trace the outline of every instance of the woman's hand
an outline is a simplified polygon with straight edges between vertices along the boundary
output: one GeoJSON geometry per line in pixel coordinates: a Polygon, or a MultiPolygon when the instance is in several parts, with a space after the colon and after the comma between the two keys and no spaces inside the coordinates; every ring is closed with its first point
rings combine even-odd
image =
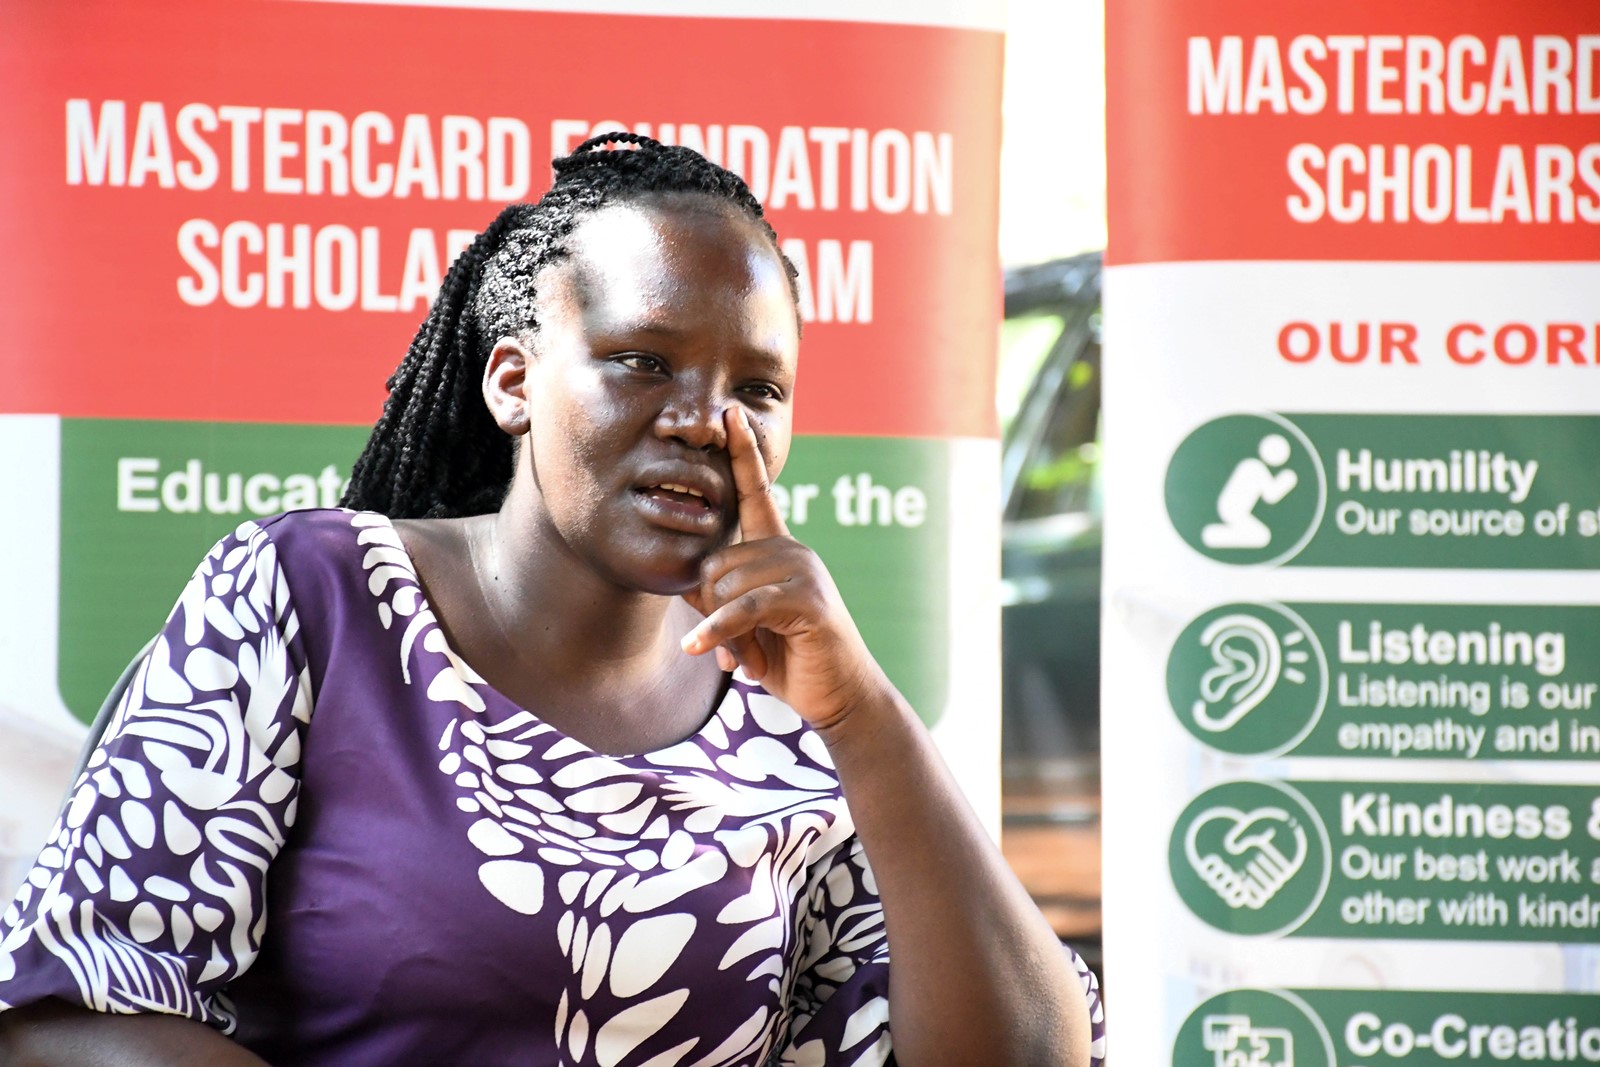
{"type": "Polygon", "coordinates": [[[695,656],[715,649],[723,669],[738,666],[819,730],[834,726],[859,705],[883,694],[891,685],[870,654],[823,563],[812,550],[790,537],[776,503],[758,443],[743,409],[735,406],[724,414],[737,501],[741,541],[708,556],[702,565],[699,589],[683,598],[707,617],[683,638],[683,649],[695,656]]]}
{"type": "Polygon", "coordinates": [[[825,568],[815,554],[789,536],[776,506],[756,440],[740,408],[725,416],[743,540],[706,558],[699,589],[684,598],[707,616],[682,641],[686,651],[698,655],[715,649],[725,670],[736,660],[751,677],[809,721],[827,744],[878,886],[894,963],[889,995],[896,1061],[908,1067],[971,1067],[976,1064],[1005,1064],[1009,1067],[1082,1067],[1089,1062],[1090,1025],[1081,988],[1054,936],[977,821],[915,714],[871,657],[825,568]]]}

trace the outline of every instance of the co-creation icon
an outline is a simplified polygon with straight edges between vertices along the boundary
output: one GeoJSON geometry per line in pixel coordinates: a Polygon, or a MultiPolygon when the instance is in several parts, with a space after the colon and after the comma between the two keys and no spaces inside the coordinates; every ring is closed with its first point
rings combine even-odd
{"type": "Polygon", "coordinates": [[[1205,1049],[1215,1053],[1214,1067],[1295,1067],[1293,1033],[1286,1027],[1256,1026],[1248,1015],[1240,1014],[1205,1015],[1203,1022],[1203,1042],[1205,1049]]]}
{"type": "Polygon", "coordinates": [[[1331,1036],[1316,1012],[1292,991],[1242,988],[1228,990],[1211,997],[1189,1014],[1179,1031],[1172,1055],[1172,1067],[1336,1067],[1331,1036]]]}

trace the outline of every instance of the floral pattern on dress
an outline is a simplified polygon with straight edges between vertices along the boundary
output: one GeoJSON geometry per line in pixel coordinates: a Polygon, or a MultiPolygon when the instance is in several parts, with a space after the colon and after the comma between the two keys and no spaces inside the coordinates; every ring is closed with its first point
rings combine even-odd
{"type": "Polygon", "coordinates": [[[740,678],[696,736],[659,751],[636,756],[602,756],[520,709],[496,721],[484,714],[497,695],[449,646],[424,597],[408,555],[386,518],[356,516],[369,582],[385,624],[399,630],[403,672],[433,700],[459,708],[439,736],[439,772],[453,779],[467,838],[482,856],[477,878],[489,897],[526,916],[557,911],[557,939],[569,975],[555,1017],[554,1040],[572,1067],[612,1067],[674,1019],[715,1017],[715,991],[677,965],[690,942],[720,949],[715,967],[768,987],[772,996],[727,1033],[686,1040],[650,1060],[651,1067],[732,1067],[739,1064],[884,1064],[890,1052],[887,996],[875,993],[854,1004],[829,1039],[806,1030],[821,1006],[864,965],[887,968],[882,909],[826,748],[791,708],[740,678]],[[749,889],[711,914],[694,905],[697,892],[731,882],[749,889]]]}
{"type": "Polygon", "coordinates": [[[0,920],[0,1007],[53,994],[105,1013],[163,1012],[187,1015],[231,1031],[236,1020],[223,986],[250,966],[260,950],[266,911],[263,873],[282,847],[295,816],[302,737],[311,713],[310,682],[298,647],[299,629],[273,543],[259,526],[248,521],[211,550],[190,579],[159,637],[143,660],[31,872],[0,920]]]}
{"type": "MultiPolygon", "coordinates": [[[[654,753],[601,756],[505,700],[450,649],[394,528],[382,515],[312,510],[241,525],[203,559],[134,678],[27,880],[0,919],[0,1010],[54,997],[110,1013],[179,1013],[248,1039],[228,986],[255,1023],[292,1001],[294,1025],[277,1058],[317,1064],[396,1063],[396,1039],[457,1049],[474,1032],[471,1018],[439,1017],[432,1030],[374,1023],[394,1001],[362,1005],[369,988],[401,989],[425,1003],[440,987],[405,987],[401,971],[421,959],[447,982],[473,977],[472,961],[427,932],[457,919],[491,938],[481,950],[492,957],[511,937],[526,954],[530,983],[475,987],[451,1002],[467,1009],[514,998],[518,1031],[493,1061],[608,1067],[878,1067],[893,1062],[887,1000],[889,957],[877,889],[823,742],[789,707],[739,676],[695,736],[654,753]],[[387,800],[359,771],[379,751],[388,789],[415,782],[398,833],[451,862],[409,868],[414,882],[388,890],[396,839],[375,848],[344,819],[387,800]],[[288,889],[272,902],[278,942],[264,959],[269,882],[341,894],[338,870],[362,870],[360,915],[331,912],[288,889]],[[308,965],[299,984],[274,992],[289,958],[308,965]],[[376,944],[393,929],[412,931],[420,940],[376,944]],[[307,784],[305,816],[292,841],[303,777],[307,784]],[[302,579],[298,615],[289,577],[302,579]],[[313,692],[324,704],[312,734],[313,692]],[[332,955],[305,952],[333,940],[332,955]]],[[[1081,963],[1096,1031],[1096,1064],[1103,1053],[1103,1023],[1091,977],[1081,963]]]]}

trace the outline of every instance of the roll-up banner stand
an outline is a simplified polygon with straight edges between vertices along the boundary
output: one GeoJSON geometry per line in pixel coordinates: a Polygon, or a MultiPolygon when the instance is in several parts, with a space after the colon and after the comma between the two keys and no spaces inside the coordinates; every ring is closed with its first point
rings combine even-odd
{"type": "Polygon", "coordinates": [[[1107,510],[1104,668],[1105,948],[1119,1063],[1307,1067],[1600,1061],[1600,263],[1600,8],[1583,1],[1293,4],[1243,0],[1110,0],[1108,13],[1110,245],[1105,289],[1107,510]]]}
{"type": "Polygon", "coordinates": [[[3,5],[0,180],[0,892],[7,897],[53,820],[88,721],[126,661],[155,632],[205,549],[241,521],[287,509],[333,505],[383,399],[383,382],[403,354],[453,256],[510,201],[536,198],[549,184],[549,160],[595,132],[619,128],[694,147],[745,176],[799,268],[804,336],[794,449],[777,494],[793,532],[824,556],[878,658],[931,726],[981,812],[998,823],[997,448],[992,379],[1000,307],[996,235],[1001,35],[986,4],[954,0],[909,11],[898,3],[626,3],[391,5],[284,0],[144,1],[3,5]]]}

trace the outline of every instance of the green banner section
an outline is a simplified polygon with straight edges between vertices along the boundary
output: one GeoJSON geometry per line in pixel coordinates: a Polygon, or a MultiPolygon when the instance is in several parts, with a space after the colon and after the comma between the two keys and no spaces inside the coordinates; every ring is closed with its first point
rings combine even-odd
{"type": "Polygon", "coordinates": [[[1517,784],[1238,781],[1212,787],[1191,802],[1177,821],[1169,845],[1169,866],[1178,894],[1195,915],[1216,928],[1238,934],[1487,941],[1600,942],[1600,788],[1517,784]]]}
{"type": "Polygon", "coordinates": [[[159,629],[192,571],[213,543],[244,521],[295,508],[336,506],[349,470],[369,431],[367,427],[63,419],[61,425],[61,520],[58,684],[63,701],[78,718],[90,720],[128,659],[159,629]]]}
{"type": "Polygon", "coordinates": [[[1175,641],[1168,659],[1167,686],[1172,708],[1186,730],[1213,749],[1240,755],[1569,760],[1600,758],[1600,608],[1560,606],[1235,603],[1215,608],[1192,621],[1175,641]]]}
{"type": "Polygon", "coordinates": [[[886,672],[930,726],[942,716],[948,694],[950,650],[950,444],[928,439],[798,436],[778,485],[778,502],[793,535],[816,551],[827,564],[862,634],[886,672]]]}
{"type": "Polygon", "coordinates": [[[1230,564],[1359,567],[1534,569],[1600,569],[1600,482],[1595,473],[1600,447],[1600,416],[1501,415],[1245,414],[1217,418],[1196,428],[1178,447],[1168,467],[1164,495],[1173,527],[1192,548],[1211,559],[1230,564]]]}
{"type": "MultiPolygon", "coordinates": [[[[161,625],[192,570],[210,546],[242,521],[296,508],[334,506],[342,492],[343,481],[369,430],[363,427],[65,419],[62,423],[59,684],[62,698],[75,715],[88,721],[126,662],[161,625]]],[[[889,438],[797,437],[776,495],[793,533],[824,558],[867,641],[892,679],[930,724],[942,713],[948,686],[949,620],[949,445],[941,441],[889,438]]]]}
{"type": "Polygon", "coordinates": [[[1600,1063],[1600,1018],[1594,995],[1550,993],[1483,993],[1395,990],[1276,990],[1236,989],[1211,997],[1192,1012],[1179,1031],[1172,1054],[1173,1067],[1390,1067],[1440,1067],[1464,1063],[1600,1063]]]}

